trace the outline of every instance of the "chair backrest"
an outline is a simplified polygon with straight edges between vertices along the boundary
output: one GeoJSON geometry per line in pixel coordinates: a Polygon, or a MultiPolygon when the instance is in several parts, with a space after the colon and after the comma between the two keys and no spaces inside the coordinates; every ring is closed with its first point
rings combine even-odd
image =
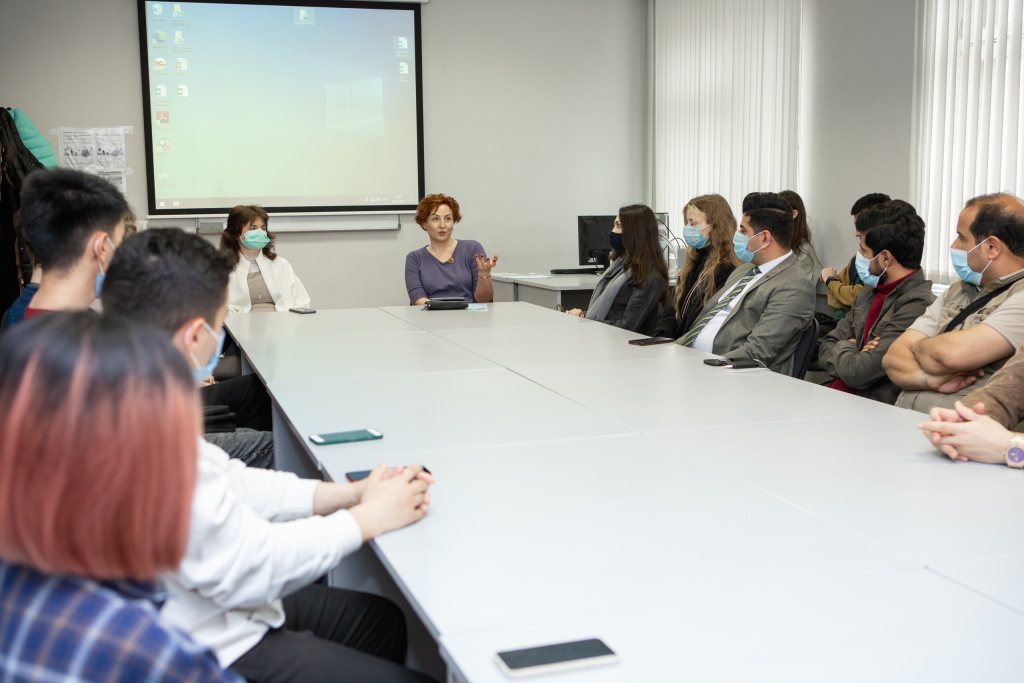
{"type": "Polygon", "coordinates": [[[794,352],[794,360],[792,376],[800,379],[804,378],[809,368],[813,355],[813,351],[818,342],[818,335],[819,325],[817,319],[812,317],[811,323],[804,331],[794,352]]]}

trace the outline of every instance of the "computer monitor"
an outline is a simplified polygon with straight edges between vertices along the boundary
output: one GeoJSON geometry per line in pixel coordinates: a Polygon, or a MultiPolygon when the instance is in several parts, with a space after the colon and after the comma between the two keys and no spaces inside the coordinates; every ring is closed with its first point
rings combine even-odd
{"type": "MultiPolygon", "coordinates": [[[[603,268],[609,265],[611,249],[608,237],[614,226],[615,215],[609,216],[578,216],[579,262],[580,266],[598,266],[603,268]]],[[[655,217],[658,223],[659,239],[661,250],[668,260],[669,245],[673,236],[668,228],[669,221],[669,213],[655,213],[655,217]]]]}
{"type": "Polygon", "coordinates": [[[579,266],[595,266],[606,268],[610,262],[610,254],[612,250],[608,236],[614,227],[615,215],[606,216],[578,216],[579,266]]]}

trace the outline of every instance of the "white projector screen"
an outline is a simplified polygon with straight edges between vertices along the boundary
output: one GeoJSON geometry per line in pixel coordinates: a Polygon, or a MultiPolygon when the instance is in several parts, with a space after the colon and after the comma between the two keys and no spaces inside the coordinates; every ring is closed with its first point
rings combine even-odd
{"type": "Polygon", "coordinates": [[[258,204],[275,213],[397,211],[414,209],[424,191],[420,62],[420,8],[418,4],[337,2],[297,5],[284,0],[268,3],[157,2],[138,0],[150,215],[222,214],[239,204],[258,204]]]}

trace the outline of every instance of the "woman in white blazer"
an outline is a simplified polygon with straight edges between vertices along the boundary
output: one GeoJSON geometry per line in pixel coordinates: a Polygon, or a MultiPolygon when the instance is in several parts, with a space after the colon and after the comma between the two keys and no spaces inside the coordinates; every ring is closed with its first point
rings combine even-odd
{"type": "Polygon", "coordinates": [[[310,304],[309,295],[287,260],[276,254],[274,247],[275,236],[267,230],[268,214],[261,207],[252,205],[235,206],[228,216],[226,226],[222,236],[220,248],[234,258],[236,265],[229,282],[228,313],[287,311],[291,308],[307,308],[310,304]]]}

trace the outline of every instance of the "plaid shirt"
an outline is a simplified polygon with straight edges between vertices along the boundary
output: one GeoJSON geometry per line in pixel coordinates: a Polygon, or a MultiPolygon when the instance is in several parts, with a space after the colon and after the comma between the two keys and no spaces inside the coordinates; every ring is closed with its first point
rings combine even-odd
{"type": "Polygon", "coordinates": [[[50,576],[28,567],[0,561],[0,683],[28,682],[171,681],[239,681],[233,673],[223,671],[211,651],[196,644],[181,632],[159,624],[155,603],[161,598],[153,585],[123,581],[101,582],[76,576],[50,576]]]}

